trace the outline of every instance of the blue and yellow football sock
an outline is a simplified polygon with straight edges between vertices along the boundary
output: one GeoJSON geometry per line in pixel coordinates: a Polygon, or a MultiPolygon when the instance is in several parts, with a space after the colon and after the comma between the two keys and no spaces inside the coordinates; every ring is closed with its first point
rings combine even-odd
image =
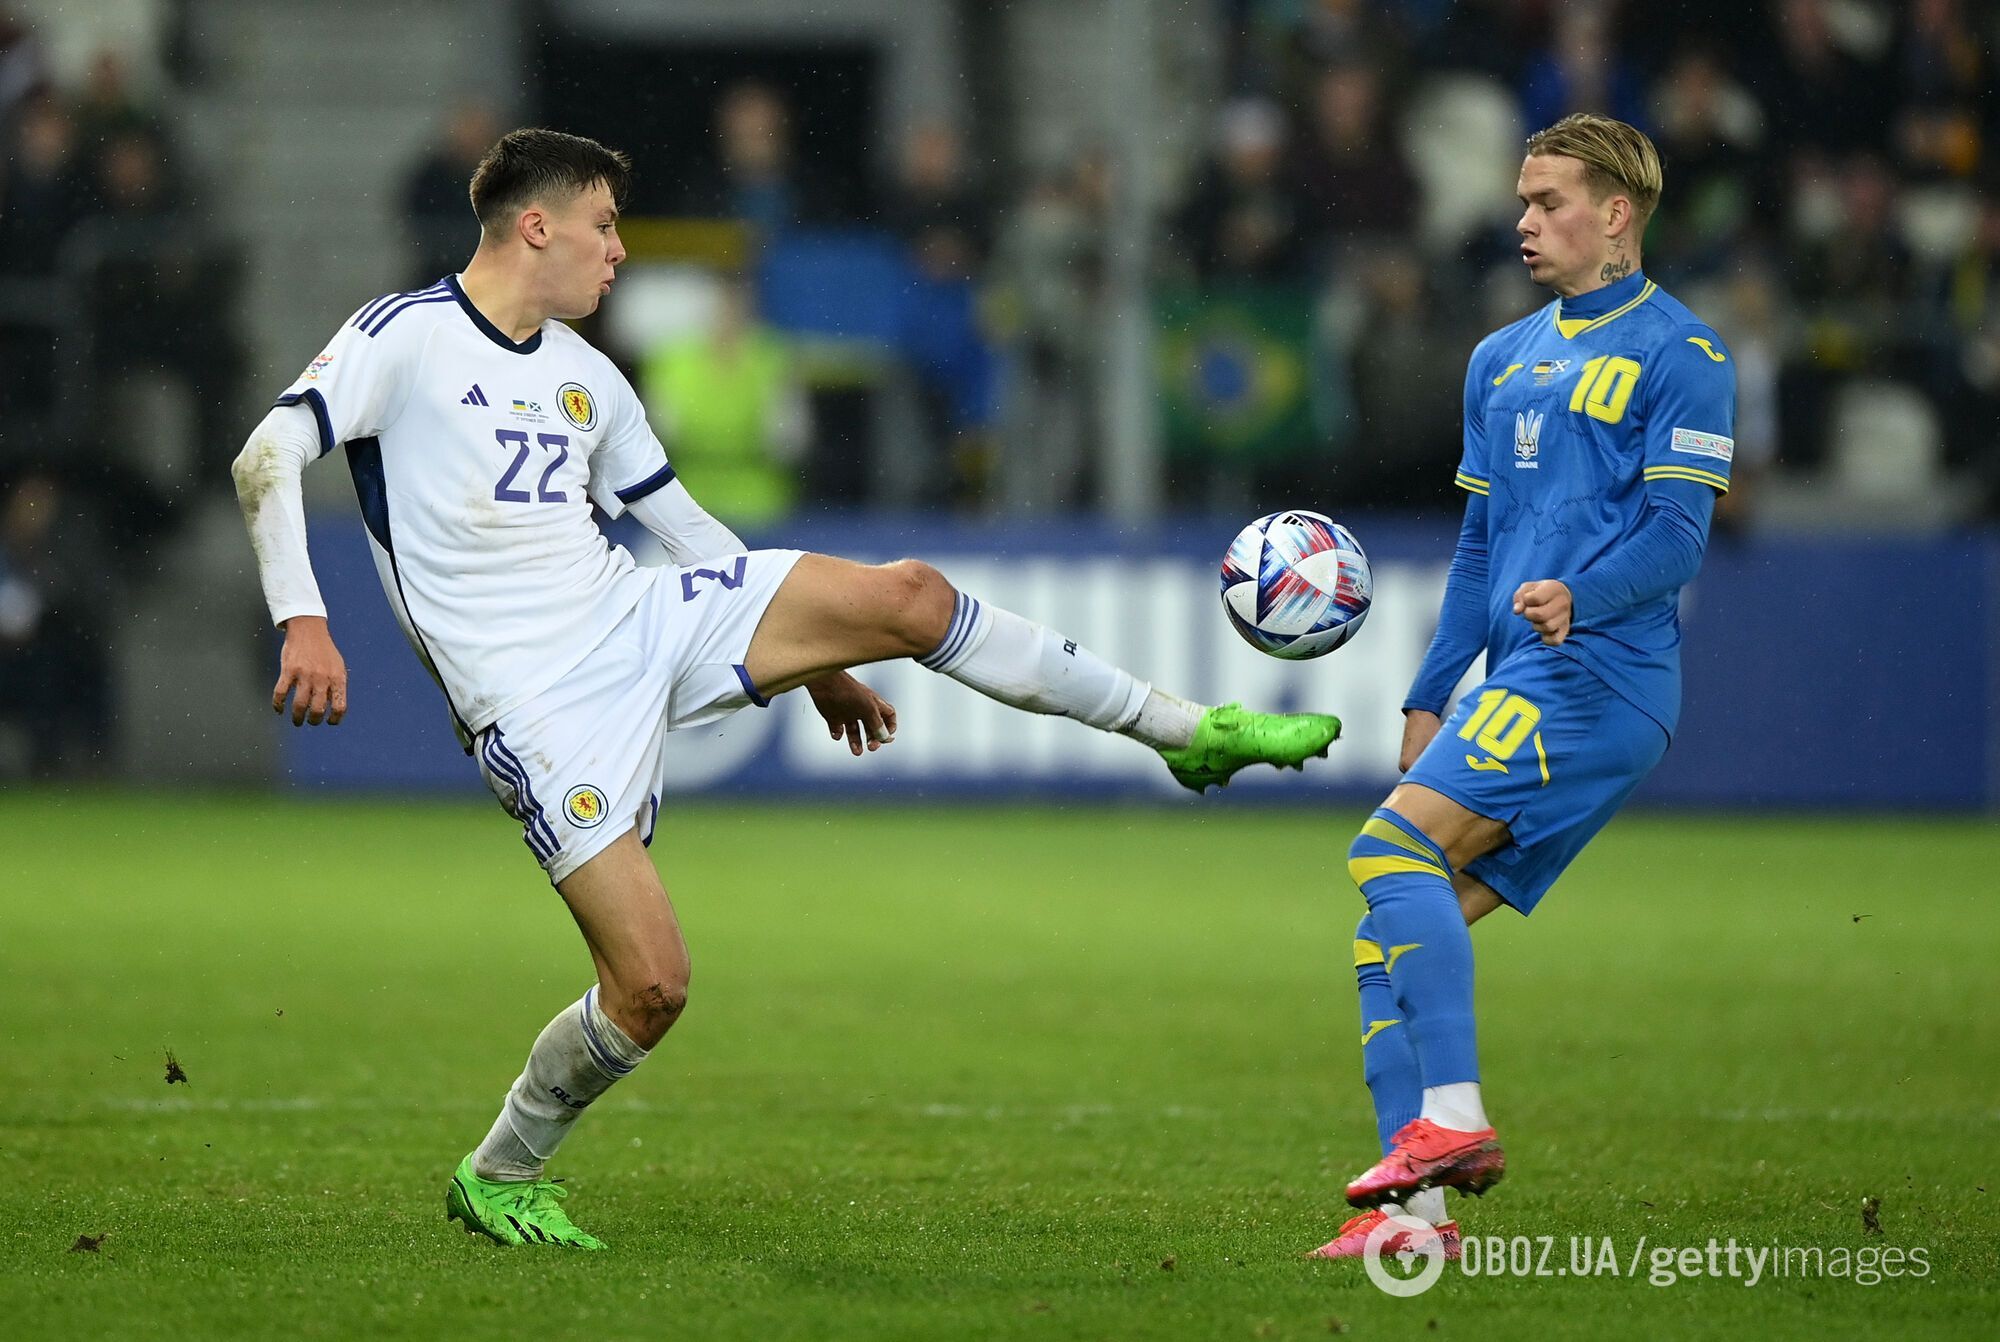
{"type": "Polygon", "coordinates": [[[1368,903],[1385,970],[1417,1060],[1423,1088],[1478,1081],[1471,940],[1442,850],[1406,820],[1386,809],[1377,809],[1349,848],[1349,872],[1368,903]]]}
{"type": "Polygon", "coordinates": [[[1419,1116],[1422,1098],[1422,1083],[1411,1036],[1392,991],[1383,951],[1369,915],[1364,915],[1356,929],[1354,944],[1355,969],[1359,986],[1363,1077],[1371,1093],[1382,1153],[1390,1152],[1394,1132],[1419,1116]]]}

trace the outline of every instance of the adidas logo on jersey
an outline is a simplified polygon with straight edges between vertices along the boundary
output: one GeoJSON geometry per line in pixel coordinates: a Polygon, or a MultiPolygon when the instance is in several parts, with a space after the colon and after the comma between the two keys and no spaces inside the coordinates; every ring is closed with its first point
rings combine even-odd
{"type": "Polygon", "coordinates": [[[486,407],[490,403],[478,385],[474,384],[469,392],[460,400],[460,404],[486,407]]]}

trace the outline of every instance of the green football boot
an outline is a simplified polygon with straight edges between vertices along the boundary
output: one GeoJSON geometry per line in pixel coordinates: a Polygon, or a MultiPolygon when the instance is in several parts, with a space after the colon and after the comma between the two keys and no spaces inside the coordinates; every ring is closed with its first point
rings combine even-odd
{"type": "Polygon", "coordinates": [[[550,1243],[598,1251],[607,1247],[604,1242],[574,1226],[558,1205],[568,1190],[556,1181],[498,1182],[481,1179],[474,1172],[470,1154],[461,1163],[448,1186],[446,1202],[447,1219],[461,1222],[468,1232],[482,1234],[504,1245],[550,1243]]]}
{"type": "Polygon", "coordinates": [[[1175,780],[1199,794],[1212,784],[1224,786],[1237,771],[1252,764],[1264,763],[1303,770],[1305,759],[1326,757],[1330,744],[1338,738],[1342,725],[1336,716],[1309,713],[1277,714],[1251,712],[1234,703],[1213,708],[1203,715],[1187,748],[1159,750],[1175,780]]]}

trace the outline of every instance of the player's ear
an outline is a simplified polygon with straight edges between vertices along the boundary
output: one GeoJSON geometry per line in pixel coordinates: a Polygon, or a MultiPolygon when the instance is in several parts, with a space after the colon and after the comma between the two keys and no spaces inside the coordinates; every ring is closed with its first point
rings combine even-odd
{"type": "Polygon", "coordinates": [[[1627,231],[1634,217],[1634,212],[1630,199],[1622,195],[1614,194],[1608,200],[1607,234],[1611,236],[1621,235],[1627,231]]]}
{"type": "Polygon", "coordinates": [[[535,206],[522,211],[517,220],[517,233],[529,246],[538,250],[547,246],[549,242],[548,218],[545,212],[535,206]]]}

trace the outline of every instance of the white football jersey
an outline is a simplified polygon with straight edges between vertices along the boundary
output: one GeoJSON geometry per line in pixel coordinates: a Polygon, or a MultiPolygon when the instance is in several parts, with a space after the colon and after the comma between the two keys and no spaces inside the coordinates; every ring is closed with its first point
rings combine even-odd
{"type": "Polygon", "coordinates": [[[604,537],[592,517],[593,502],[611,516],[675,478],[636,394],[612,362],[562,323],[549,320],[525,342],[510,341],[469,302],[455,276],[427,289],[382,297],[358,310],[277,403],[309,405],[317,418],[322,455],[344,443],[383,588],[406,635],[444,689],[463,731],[475,735],[508,710],[550,686],[598,646],[638,601],[652,577],[604,537]]]}

